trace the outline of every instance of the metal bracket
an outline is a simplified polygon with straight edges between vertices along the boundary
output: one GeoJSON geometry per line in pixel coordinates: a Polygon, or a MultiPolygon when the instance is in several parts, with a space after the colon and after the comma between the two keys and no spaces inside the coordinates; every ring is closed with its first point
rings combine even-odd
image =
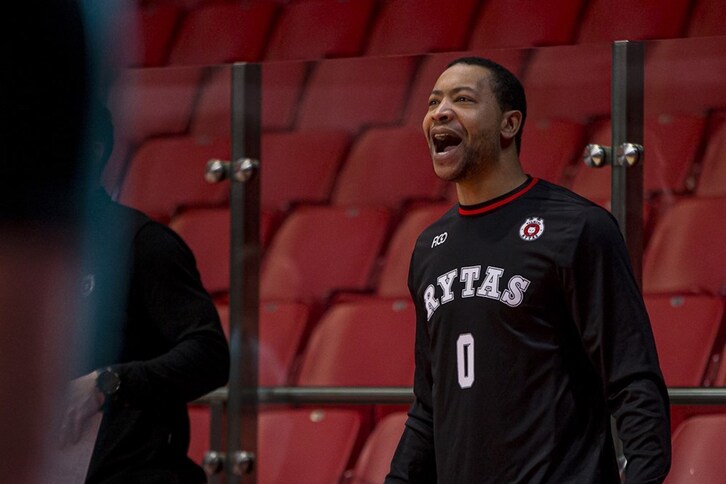
{"type": "Polygon", "coordinates": [[[211,159],[207,162],[205,170],[205,180],[209,183],[218,183],[226,179],[230,179],[243,183],[249,181],[257,174],[259,166],[259,160],[248,158],[242,158],[233,162],[217,159],[211,159]]]}
{"type": "Polygon", "coordinates": [[[233,453],[232,462],[232,471],[235,475],[240,476],[251,473],[254,467],[255,459],[255,454],[245,451],[238,451],[233,453]]]}
{"type": "Polygon", "coordinates": [[[611,147],[595,144],[588,144],[583,151],[582,157],[584,162],[588,167],[599,168],[609,164],[611,159],[611,147]]]}
{"type": "Polygon", "coordinates": [[[223,471],[226,458],[226,454],[221,452],[215,451],[207,451],[204,456],[202,463],[202,466],[206,474],[210,477],[220,473],[223,471]]]}
{"type": "Polygon", "coordinates": [[[619,166],[632,167],[642,161],[644,150],[643,145],[632,143],[624,143],[619,145],[616,152],[616,156],[615,160],[619,166]]]}
{"type": "Polygon", "coordinates": [[[632,167],[641,162],[643,158],[644,150],[642,145],[635,143],[623,143],[617,147],[614,159],[612,156],[612,148],[608,146],[593,144],[588,144],[583,151],[582,156],[583,161],[588,167],[597,168],[610,164],[613,164],[617,166],[632,167]]]}

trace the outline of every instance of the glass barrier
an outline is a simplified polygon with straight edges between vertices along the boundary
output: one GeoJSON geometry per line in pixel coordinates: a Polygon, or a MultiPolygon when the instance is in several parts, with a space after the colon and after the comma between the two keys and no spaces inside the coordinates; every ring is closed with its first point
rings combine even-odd
{"type": "MultiPolygon", "coordinates": [[[[454,189],[436,177],[421,126],[430,90],[449,61],[465,55],[486,56],[504,65],[522,80],[529,104],[520,157],[527,174],[563,185],[609,209],[611,201],[611,169],[586,167],[580,159],[585,144],[611,145],[612,44],[583,45],[383,57],[362,57],[293,62],[267,62],[262,65],[260,192],[260,321],[258,347],[260,388],[410,387],[413,382],[414,312],[406,285],[411,248],[417,234],[457,201],[454,189]]],[[[720,37],[647,42],[645,46],[645,240],[644,289],[666,382],[670,387],[724,386],[725,375],[719,333],[723,315],[724,259],[717,248],[718,215],[724,207],[723,161],[726,94],[725,40],[720,37]],[[703,272],[691,276],[686,264],[703,272]]],[[[121,73],[110,97],[117,141],[104,183],[117,200],[139,209],[176,230],[192,249],[205,287],[212,295],[227,333],[229,317],[230,214],[228,182],[209,184],[204,179],[208,159],[231,160],[231,65],[126,69],[121,73]]],[[[394,405],[370,405],[357,414],[369,424],[387,412],[403,410],[407,401],[394,405]]],[[[206,409],[195,405],[191,410],[194,435],[209,424],[206,409]]],[[[315,405],[315,419],[336,418],[335,407],[315,405]]],[[[209,444],[193,438],[190,453],[198,462],[209,444]]]]}

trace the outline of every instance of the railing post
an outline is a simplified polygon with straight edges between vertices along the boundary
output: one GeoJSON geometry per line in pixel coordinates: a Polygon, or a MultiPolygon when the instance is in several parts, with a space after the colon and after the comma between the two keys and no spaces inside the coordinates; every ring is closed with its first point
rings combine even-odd
{"type": "Polygon", "coordinates": [[[611,108],[612,138],[612,184],[611,211],[617,220],[626,241],[634,273],[638,283],[642,288],[643,216],[643,146],[644,92],[644,46],[642,42],[616,41],[613,45],[611,108]]]}
{"type": "Polygon", "coordinates": [[[225,475],[227,484],[240,482],[254,484],[257,480],[255,460],[257,455],[257,443],[258,329],[260,247],[259,238],[260,191],[259,174],[261,124],[261,65],[238,63],[231,66],[231,141],[232,173],[230,177],[230,326],[229,330],[231,365],[227,411],[227,445],[225,475]],[[234,465],[242,455],[251,465],[243,469],[234,465]]]}

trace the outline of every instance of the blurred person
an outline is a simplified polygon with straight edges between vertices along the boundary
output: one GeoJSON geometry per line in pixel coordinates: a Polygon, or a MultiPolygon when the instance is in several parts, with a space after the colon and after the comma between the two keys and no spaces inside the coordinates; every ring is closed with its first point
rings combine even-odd
{"type": "Polygon", "coordinates": [[[408,284],[417,312],[414,401],[385,483],[615,483],[621,481],[610,424],[613,417],[627,462],[623,474],[627,483],[663,482],[670,467],[669,403],[646,310],[616,220],[604,209],[563,188],[524,174],[518,158],[526,112],[525,92],[517,78],[500,65],[483,58],[468,57],[454,60],[437,80],[429,98],[423,129],[437,176],[455,184],[459,203],[419,235],[411,258],[408,284]]]}
{"type": "Polygon", "coordinates": [[[74,0],[29,1],[4,4],[2,19],[4,65],[0,77],[0,453],[0,481],[20,484],[42,482],[39,476],[46,462],[42,444],[49,435],[48,426],[62,387],[63,362],[73,348],[69,337],[74,319],[74,308],[71,302],[81,199],[79,179],[82,175],[83,126],[88,92],[87,73],[87,48],[80,9],[74,0]]]}
{"type": "MultiPolygon", "coordinates": [[[[190,434],[187,403],[225,384],[229,373],[229,350],[215,306],[201,282],[193,254],[180,237],[166,226],[152,220],[141,212],[113,202],[100,185],[89,196],[85,259],[78,286],[85,310],[78,334],[90,349],[86,358],[79,366],[83,374],[70,383],[61,415],[60,436],[62,446],[77,442],[93,417],[102,411],[102,417],[85,483],[204,483],[207,479],[201,468],[187,457],[190,434]]],[[[90,115],[91,154],[99,163],[95,164],[94,176],[100,181],[103,162],[111,155],[113,141],[113,128],[109,111],[99,103],[90,115]]]]}

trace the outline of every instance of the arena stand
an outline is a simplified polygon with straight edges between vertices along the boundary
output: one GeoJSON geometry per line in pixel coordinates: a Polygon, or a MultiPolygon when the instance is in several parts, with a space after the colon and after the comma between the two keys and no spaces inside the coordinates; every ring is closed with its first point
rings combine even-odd
{"type": "MultiPolygon", "coordinates": [[[[413,348],[398,352],[403,373],[394,383],[381,358],[375,372],[360,358],[384,351],[392,341],[375,339],[394,324],[409,325],[410,311],[399,310],[408,298],[404,280],[412,244],[418,232],[453,203],[452,192],[432,176],[420,126],[429,89],[447,61],[469,52],[492,57],[519,75],[527,90],[530,109],[521,160],[529,173],[567,186],[608,208],[610,203],[610,168],[588,169],[579,160],[584,143],[610,144],[611,40],[645,40],[645,205],[644,290],[667,383],[674,387],[724,386],[726,378],[724,306],[726,263],[721,246],[726,195],[726,29],[726,4],[718,0],[659,2],[559,0],[553,8],[549,2],[461,0],[455,9],[438,9],[439,2],[408,0],[137,0],[131,17],[139,36],[138,47],[117,77],[109,102],[116,120],[118,143],[105,182],[119,200],[143,210],[177,230],[193,248],[203,278],[225,320],[228,316],[229,216],[227,185],[207,185],[201,177],[208,158],[229,159],[230,119],[230,62],[262,62],[262,269],[260,279],[260,385],[409,386],[404,374],[412,371],[413,348]]],[[[401,427],[401,415],[384,411],[364,414],[341,405],[316,408],[263,408],[260,412],[260,482],[286,482],[283,471],[320,472],[313,482],[380,480],[401,427]]],[[[673,406],[674,471],[669,483],[688,482],[681,474],[688,465],[707,470],[716,460],[694,449],[723,446],[726,434],[707,430],[722,423],[724,407],[673,406]]],[[[204,405],[193,405],[191,455],[199,462],[208,446],[208,411],[204,405]]]]}

